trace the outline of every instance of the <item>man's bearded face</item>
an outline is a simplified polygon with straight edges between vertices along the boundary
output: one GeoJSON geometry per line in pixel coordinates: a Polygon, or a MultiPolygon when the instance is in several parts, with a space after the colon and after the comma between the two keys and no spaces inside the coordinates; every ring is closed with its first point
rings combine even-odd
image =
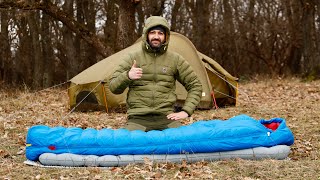
{"type": "Polygon", "coordinates": [[[151,47],[153,48],[157,48],[162,47],[160,46],[164,43],[165,39],[165,33],[163,31],[157,30],[151,30],[150,32],[149,30],[148,37],[148,41],[151,47]]]}

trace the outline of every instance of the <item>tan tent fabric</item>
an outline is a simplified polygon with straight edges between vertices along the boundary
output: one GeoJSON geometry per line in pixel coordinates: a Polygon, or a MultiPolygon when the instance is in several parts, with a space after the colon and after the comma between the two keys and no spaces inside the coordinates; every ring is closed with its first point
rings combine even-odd
{"type": "MultiPolygon", "coordinates": [[[[113,108],[125,108],[126,98],[126,92],[120,95],[112,94],[108,88],[108,82],[109,78],[117,66],[121,63],[121,59],[130,52],[137,50],[141,47],[141,41],[139,38],[136,43],[129,47],[104,59],[88,68],[70,80],[71,81],[70,86],[68,91],[71,108],[75,107],[80,110],[103,110],[113,108]]],[[[231,75],[212,59],[209,57],[197,51],[191,41],[187,38],[179,33],[171,32],[169,50],[174,51],[182,55],[191,65],[201,81],[203,88],[202,98],[198,108],[203,108],[207,109],[213,107],[213,103],[212,92],[213,92],[219,106],[232,105],[236,104],[237,84],[237,79],[231,75]]],[[[178,100],[177,105],[179,107],[183,103],[187,93],[183,86],[178,82],[176,91],[178,100]]]]}

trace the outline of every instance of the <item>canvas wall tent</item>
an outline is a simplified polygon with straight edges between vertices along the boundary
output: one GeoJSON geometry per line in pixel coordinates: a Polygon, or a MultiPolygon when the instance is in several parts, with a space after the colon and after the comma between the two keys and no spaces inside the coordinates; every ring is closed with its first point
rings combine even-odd
{"type": "MultiPolygon", "coordinates": [[[[70,85],[68,92],[70,103],[70,107],[79,110],[107,110],[126,106],[126,92],[117,96],[111,92],[108,87],[108,81],[115,68],[121,63],[121,59],[130,52],[141,48],[141,41],[139,38],[136,43],[129,47],[102,60],[88,68],[70,80],[70,85]]],[[[231,75],[219,65],[219,64],[209,57],[197,51],[191,41],[187,38],[179,33],[171,32],[169,49],[180,54],[189,62],[200,79],[203,87],[203,91],[201,101],[198,108],[208,109],[214,107],[215,99],[218,106],[235,105],[237,100],[237,79],[231,75]]],[[[176,106],[178,107],[182,105],[187,93],[183,86],[179,83],[177,83],[176,92],[178,100],[176,106]]]]}

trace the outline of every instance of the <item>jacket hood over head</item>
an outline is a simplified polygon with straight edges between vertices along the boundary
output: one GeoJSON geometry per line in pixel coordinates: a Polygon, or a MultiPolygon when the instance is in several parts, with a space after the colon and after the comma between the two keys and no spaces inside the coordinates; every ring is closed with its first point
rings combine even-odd
{"type": "Polygon", "coordinates": [[[151,16],[145,21],[145,25],[143,30],[142,39],[142,46],[143,50],[144,50],[151,53],[159,53],[161,54],[167,51],[170,37],[170,31],[169,24],[165,18],[158,16],[151,16]],[[151,28],[155,27],[156,26],[162,26],[165,30],[165,41],[161,46],[159,49],[153,49],[148,42],[148,33],[151,28]]]}

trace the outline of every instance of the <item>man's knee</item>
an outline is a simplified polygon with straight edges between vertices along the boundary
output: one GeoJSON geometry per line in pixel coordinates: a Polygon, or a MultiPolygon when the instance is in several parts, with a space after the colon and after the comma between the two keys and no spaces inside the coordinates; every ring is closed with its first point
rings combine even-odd
{"type": "Polygon", "coordinates": [[[128,122],[124,128],[131,131],[135,130],[139,130],[146,131],[147,128],[145,126],[135,123],[132,122],[128,122]]]}
{"type": "Polygon", "coordinates": [[[182,126],[182,124],[178,121],[174,121],[172,122],[167,125],[169,129],[170,128],[176,128],[182,126]]]}

